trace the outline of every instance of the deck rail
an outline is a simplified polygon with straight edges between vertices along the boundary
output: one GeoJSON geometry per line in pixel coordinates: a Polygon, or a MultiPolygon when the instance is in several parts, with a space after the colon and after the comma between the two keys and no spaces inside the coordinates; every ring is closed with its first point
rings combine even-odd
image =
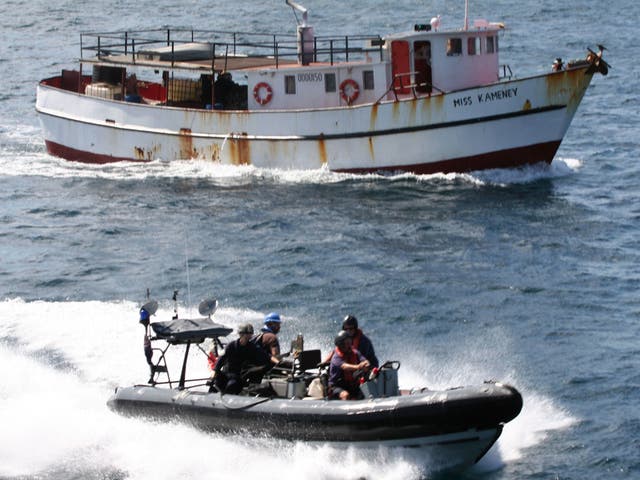
{"type": "Polygon", "coordinates": [[[103,60],[116,57],[127,58],[130,63],[135,64],[141,52],[164,48],[167,61],[173,65],[180,60],[179,47],[188,44],[209,45],[209,51],[206,60],[222,59],[232,56],[246,56],[254,58],[273,58],[277,68],[282,61],[293,61],[302,58],[311,58],[313,62],[327,62],[331,64],[362,59],[371,60],[370,54],[376,53],[382,61],[384,42],[378,35],[315,36],[311,41],[298,41],[295,35],[211,30],[177,29],[166,28],[130,31],[108,32],[92,32],[80,34],[80,60],[103,60]]]}

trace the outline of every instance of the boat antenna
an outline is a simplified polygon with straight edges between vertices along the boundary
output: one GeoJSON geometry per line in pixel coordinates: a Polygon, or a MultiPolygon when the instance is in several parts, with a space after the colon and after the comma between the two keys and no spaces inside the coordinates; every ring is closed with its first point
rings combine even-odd
{"type": "Polygon", "coordinates": [[[468,29],[468,13],[469,1],[467,0],[465,0],[465,11],[464,26],[464,30],[467,31],[468,29]]]}
{"type": "Polygon", "coordinates": [[[296,12],[296,10],[302,13],[302,26],[307,26],[308,13],[308,9],[290,0],[285,0],[285,3],[293,9],[294,14],[296,18],[296,22],[300,25],[296,12]]]}
{"type": "Polygon", "coordinates": [[[191,302],[190,281],[189,260],[188,251],[188,234],[186,234],[185,239],[185,262],[186,266],[187,288],[187,301],[189,306],[191,306],[191,302]]]}
{"type": "Polygon", "coordinates": [[[177,302],[177,298],[179,291],[180,290],[174,290],[172,299],[174,302],[174,315],[172,318],[172,320],[174,320],[178,319],[177,302]]]}

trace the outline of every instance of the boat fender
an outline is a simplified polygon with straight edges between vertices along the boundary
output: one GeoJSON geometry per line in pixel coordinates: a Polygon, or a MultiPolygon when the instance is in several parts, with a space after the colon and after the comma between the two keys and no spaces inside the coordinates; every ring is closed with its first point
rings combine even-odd
{"type": "Polygon", "coordinates": [[[271,87],[268,83],[264,82],[259,82],[254,86],[253,91],[253,95],[257,103],[261,105],[265,105],[269,103],[273,96],[273,91],[271,87]]]}
{"type": "Polygon", "coordinates": [[[351,105],[358,98],[359,94],[359,85],[354,79],[348,78],[343,81],[340,85],[340,89],[339,90],[341,98],[349,105],[351,105]]]}

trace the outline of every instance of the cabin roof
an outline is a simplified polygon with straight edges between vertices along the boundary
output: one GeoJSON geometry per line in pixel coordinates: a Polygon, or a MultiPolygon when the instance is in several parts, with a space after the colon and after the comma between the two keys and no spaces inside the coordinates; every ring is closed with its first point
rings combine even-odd
{"type": "Polygon", "coordinates": [[[223,337],[232,333],[233,329],[224,325],[215,323],[209,318],[199,318],[195,319],[179,319],[161,322],[155,322],[150,324],[158,339],[166,340],[170,344],[200,343],[209,338],[223,337]]]}

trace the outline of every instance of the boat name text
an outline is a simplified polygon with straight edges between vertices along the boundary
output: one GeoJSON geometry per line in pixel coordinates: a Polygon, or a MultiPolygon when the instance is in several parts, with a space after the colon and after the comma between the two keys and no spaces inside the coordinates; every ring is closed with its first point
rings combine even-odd
{"type": "Polygon", "coordinates": [[[297,80],[300,82],[319,82],[323,81],[323,74],[321,73],[301,73],[297,74],[297,80]]]}
{"type": "MultiPolygon", "coordinates": [[[[518,87],[484,93],[477,94],[477,103],[484,103],[517,97],[518,87]]],[[[474,96],[464,96],[466,97],[454,98],[453,101],[453,107],[463,107],[473,105],[474,101],[474,96]]]]}

